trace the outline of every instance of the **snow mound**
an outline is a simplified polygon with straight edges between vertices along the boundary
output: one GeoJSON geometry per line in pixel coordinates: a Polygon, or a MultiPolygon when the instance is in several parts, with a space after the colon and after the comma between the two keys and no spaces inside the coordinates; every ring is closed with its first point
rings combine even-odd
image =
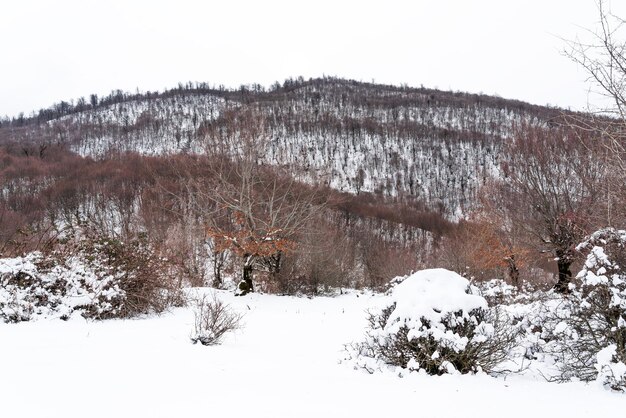
{"type": "Polygon", "coordinates": [[[467,293],[470,289],[469,281],[456,273],[445,269],[429,269],[416,272],[408,277],[392,291],[392,302],[395,306],[387,321],[384,331],[388,333],[397,333],[403,325],[411,329],[407,338],[411,339],[426,336],[432,336],[435,340],[448,343],[457,349],[463,350],[468,341],[466,337],[461,337],[456,333],[450,331],[446,325],[455,326],[465,321],[469,321],[477,325],[478,321],[473,312],[487,309],[487,302],[482,296],[467,293]]]}
{"type": "Polygon", "coordinates": [[[391,292],[389,303],[384,309],[369,314],[370,327],[364,342],[352,347],[359,366],[371,371],[380,369],[385,365],[413,371],[424,371],[429,374],[466,373],[491,370],[504,359],[509,343],[501,339],[502,334],[497,332],[485,299],[475,293],[476,289],[471,286],[468,280],[454,272],[443,269],[430,269],[417,272],[405,278],[391,292]]]}
{"type": "Polygon", "coordinates": [[[623,390],[626,386],[626,364],[619,359],[618,348],[616,344],[611,344],[604,348],[597,353],[596,358],[597,362],[596,367],[598,374],[596,381],[603,385],[616,390],[623,390]]]}

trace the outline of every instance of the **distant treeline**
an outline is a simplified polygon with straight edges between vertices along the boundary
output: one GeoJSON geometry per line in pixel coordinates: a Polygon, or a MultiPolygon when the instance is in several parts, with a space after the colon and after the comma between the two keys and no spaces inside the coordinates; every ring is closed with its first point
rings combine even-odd
{"type": "Polygon", "coordinates": [[[276,82],[268,88],[259,84],[242,85],[237,88],[228,88],[223,85],[216,86],[206,82],[195,82],[179,83],[176,87],[159,92],[126,92],[118,89],[105,96],[94,94],[74,100],[58,102],[47,108],[38,110],[26,115],[22,113],[14,117],[5,116],[0,119],[0,127],[20,127],[31,124],[39,124],[89,110],[93,110],[125,102],[150,100],[184,94],[201,95],[212,95],[226,99],[247,104],[252,102],[288,100],[301,89],[334,86],[338,89],[359,89],[358,103],[369,103],[379,106],[394,106],[401,107],[409,105],[422,104],[437,106],[445,105],[460,106],[471,104],[478,104],[490,107],[545,114],[548,118],[560,115],[560,109],[534,105],[521,101],[480,94],[436,90],[423,87],[410,87],[406,85],[399,86],[370,83],[333,77],[313,78],[306,79],[299,77],[286,79],[283,83],[276,82]],[[401,96],[395,95],[402,92],[401,96]]]}

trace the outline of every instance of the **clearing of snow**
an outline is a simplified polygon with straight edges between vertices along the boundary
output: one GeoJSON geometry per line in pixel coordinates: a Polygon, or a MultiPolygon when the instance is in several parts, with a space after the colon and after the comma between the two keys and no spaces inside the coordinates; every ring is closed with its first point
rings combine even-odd
{"type": "Polygon", "coordinates": [[[621,416],[626,402],[625,395],[608,391],[596,384],[573,383],[555,384],[529,374],[495,378],[485,375],[447,375],[435,377],[413,372],[402,378],[392,372],[370,374],[342,361],[345,357],[344,344],[362,340],[366,324],[366,309],[382,304],[387,299],[380,295],[350,293],[335,297],[304,298],[255,294],[236,298],[230,292],[217,291],[219,297],[244,316],[242,329],[228,335],[221,346],[192,345],[190,340],[194,319],[192,308],[179,308],[161,316],[130,320],[87,321],[74,318],[66,322],[55,319],[0,325],[0,417],[176,417],[199,416],[308,417],[389,417],[409,414],[426,417],[502,417],[554,416],[582,417],[621,416]]]}

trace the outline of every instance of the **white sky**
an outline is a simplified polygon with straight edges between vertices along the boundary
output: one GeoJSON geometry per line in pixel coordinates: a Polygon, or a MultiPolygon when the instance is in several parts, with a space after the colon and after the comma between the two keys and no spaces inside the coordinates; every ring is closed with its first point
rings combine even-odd
{"type": "MultiPolygon", "coordinates": [[[[220,1],[178,0],[6,0],[0,11],[0,114],[14,115],[94,93],[102,95],[114,90],[158,90],[188,81],[200,81],[231,86],[256,82],[267,85],[287,77],[333,75],[360,80],[486,93],[538,103],[583,109],[589,101],[585,73],[561,54],[565,44],[561,38],[572,39],[586,28],[593,28],[598,19],[594,0],[384,0],[380,1],[302,0],[224,0],[220,1]]],[[[613,12],[626,18],[626,2],[612,1],[613,12]]]]}

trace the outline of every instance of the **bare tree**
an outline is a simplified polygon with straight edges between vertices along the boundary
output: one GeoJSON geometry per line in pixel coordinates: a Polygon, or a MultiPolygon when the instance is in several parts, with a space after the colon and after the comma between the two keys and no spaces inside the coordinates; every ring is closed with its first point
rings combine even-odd
{"type": "Polygon", "coordinates": [[[262,270],[274,277],[280,273],[284,255],[297,247],[300,236],[325,205],[324,198],[316,188],[299,183],[286,170],[266,165],[263,157],[268,145],[268,139],[264,132],[264,120],[253,111],[233,109],[222,115],[226,123],[207,129],[205,140],[206,158],[198,160],[209,167],[209,176],[190,180],[189,187],[195,202],[195,209],[204,215],[208,237],[213,241],[214,251],[221,252],[227,251],[235,255],[241,262],[242,279],[238,287],[242,295],[253,290],[253,274],[255,270],[262,270]]]}
{"type": "Polygon", "coordinates": [[[596,28],[588,30],[575,40],[568,41],[565,54],[584,69],[592,86],[592,92],[604,98],[606,104],[589,114],[568,116],[566,120],[580,131],[591,133],[595,138],[596,142],[602,145],[604,149],[607,176],[606,180],[607,222],[610,226],[614,219],[626,220],[626,213],[622,213],[626,197],[626,29],[625,20],[612,13],[606,1],[596,0],[599,20],[596,28]]]}
{"type": "Polygon", "coordinates": [[[593,92],[607,98],[611,104],[606,108],[600,110],[604,113],[609,113],[624,121],[626,117],[626,42],[624,25],[625,21],[611,12],[604,0],[597,0],[597,5],[599,16],[598,27],[594,30],[587,30],[585,34],[587,39],[578,38],[569,42],[565,54],[586,70],[590,80],[596,87],[593,92]]]}
{"type": "Polygon", "coordinates": [[[543,128],[526,126],[519,129],[515,139],[508,147],[509,160],[503,167],[504,179],[495,190],[497,198],[505,209],[515,233],[526,239],[527,244],[541,253],[548,255],[556,261],[558,270],[558,281],[555,287],[558,291],[566,292],[572,275],[570,267],[576,256],[575,247],[597,222],[598,209],[601,204],[602,161],[597,160],[594,153],[588,152],[590,145],[582,146],[580,133],[561,127],[543,128]]]}

